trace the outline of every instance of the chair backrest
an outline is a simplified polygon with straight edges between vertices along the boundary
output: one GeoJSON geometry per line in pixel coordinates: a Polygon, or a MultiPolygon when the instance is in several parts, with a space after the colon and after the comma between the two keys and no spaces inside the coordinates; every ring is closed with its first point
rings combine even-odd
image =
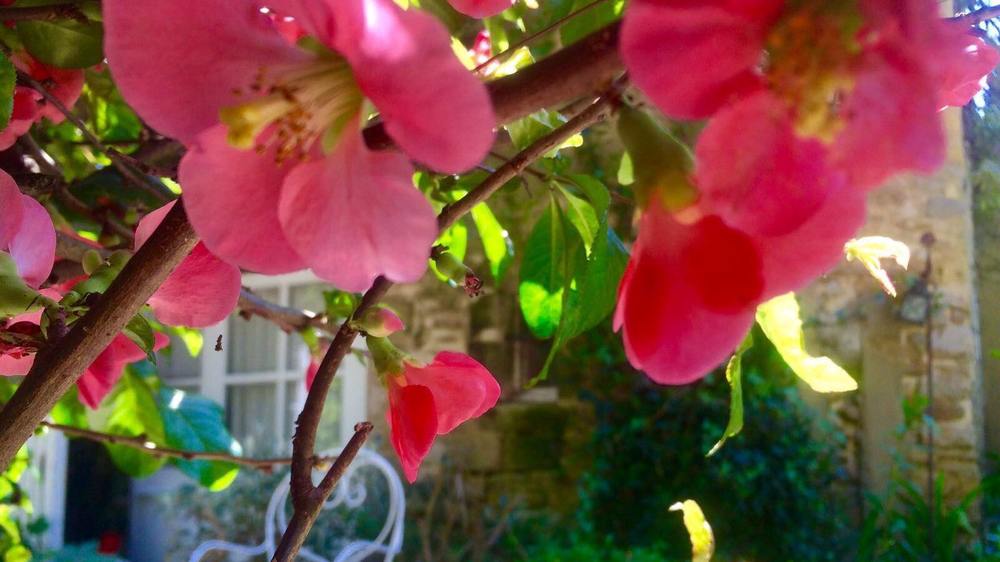
{"type": "MultiPolygon", "coordinates": [[[[361,449],[324,506],[324,510],[342,507],[352,510],[360,508],[364,504],[368,494],[366,476],[373,473],[386,481],[388,493],[388,503],[385,522],[376,537],[370,540],[359,539],[348,543],[332,558],[326,558],[307,548],[300,550],[300,559],[315,562],[362,562],[375,553],[381,555],[386,562],[391,562],[402,548],[405,508],[405,496],[402,482],[391,464],[383,457],[368,449],[361,449]]],[[[286,505],[288,501],[290,482],[286,476],[272,494],[265,516],[264,540],[260,545],[242,545],[220,540],[211,540],[201,544],[192,554],[189,562],[198,562],[209,551],[222,550],[245,556],[265,554],[269,557],[273,557],[281,533],[288,525],[286,505]]],[[[322,478],[324,472],[316,470],[313,477],[317,481],[322,478]]],[[[322,453],[326,455],[335,455],[338,451],[322,453]]]]}

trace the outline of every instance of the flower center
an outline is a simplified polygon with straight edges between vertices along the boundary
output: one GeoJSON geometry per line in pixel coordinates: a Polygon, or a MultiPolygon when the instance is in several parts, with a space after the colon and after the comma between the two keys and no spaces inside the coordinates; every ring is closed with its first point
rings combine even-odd
{"type": "Polygon", "coordinates": [[[764,73],[771,89],[796,108],[796,130],[803,135],[830,141],[842,126],[839,110],[840,101],[853,86],[850,68],[861,48],[858,38],[862,18],[855,1],[794,0],[789,3],[786,13],[772,29],[766,41],[767,59],[764,65],[764,73]]]}
{"type": "MultiPolygon", "coordinates": [[[[364,100],[347,60],[333,53],[326,53],[308,62],[275,69],[261,68],[250,87],[249,95],[258,96],[247,101],[223,108],[220,112],[220,119],[228,128],[228,141],[232,146],[243,149],[253,149],[262,153],[275,146],[275,161],[280,164],[291,158],[305,159],[316,140],[322,140],[325,149],[334,144],[345,125],[360,112],[364,100]]],[[[233,91],[236,96],[247,95],[242,91],[233,91]]]]}

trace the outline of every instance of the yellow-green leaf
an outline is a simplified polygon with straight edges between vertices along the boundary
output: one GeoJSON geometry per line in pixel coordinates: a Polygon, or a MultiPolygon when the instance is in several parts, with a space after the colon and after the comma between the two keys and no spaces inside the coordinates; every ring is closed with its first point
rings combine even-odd
{"type": "Polygon", "coordinates": [[[692,544],[692,562],[709,562],[714,554],[715,544],[713,532],[700,507],[694,500],[689,499],[672,505],[669,511],[681,511],[683,515],[683,520],[692,544]]]}
{"type": "Polygon", "coordinates": [[[856,259],[862,263],[870,273],[882,286],[889,295],[894,297],[898,294],[886,271],[882,268],[880,260],[890,258],[905,270],[908,266],[910,255],[910,250],[905,244],[894,239],[882,236],[870,236],[848,241],[843,247],[848,261],[856,259]]]}
{"type": "Polygon", "coordinates": [[[753,346],[752,334],[748,333],[746,337],[729,361],[726,370],[726,377],[731,389],[730,412],[729,420],[723,435],[707,454],[706,456],[712,456],[720,450],[728,438],[736,436],[742,430],[744,413],[742,387],[742,355],[753,346]]]}
{"type": "Polygon", "coordinates": [[[799,306],[793,293],[787,293],[766,302],[759,306],[756,313],[757,322],[791,369],[816,392],[824,393],[853,391],[857,389],[857,382],[841,367],[828,357],[813,357],[805,351],[802,324],[799,314],[799,306]]]}

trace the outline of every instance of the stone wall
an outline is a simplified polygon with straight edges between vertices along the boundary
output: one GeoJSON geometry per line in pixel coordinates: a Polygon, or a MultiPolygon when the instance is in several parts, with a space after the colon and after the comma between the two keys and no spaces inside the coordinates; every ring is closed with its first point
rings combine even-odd
{"type": "MultiPolygon", "coordinates": [[[[934,399],[931,411],[937,424],[934,447],[935,468],[944,476],[946,497],[955,501],[979,484],[984,431],[973,242],[972,202],[963,147],[960,109],[945,112],[949,141],[946,165],[933,176],[909,176],[896,179],[871,195],[868,221],[861,235],[885,235],[907,243],[913,253],[909,273],[889,266],[901,295],[895,301],[882,293],[876,283],[858,263],[845,263],[800,293],[809,345],[814,351],[831,355],[860,379],[860,392],[839,397],[810,396],[812,403],[829,406],[840,418],[852,444],[847,452],[849,462],[864,487],[877,491],[885,487],[898,443],[894,436],[902,421],[902,399],[915,393],[927,394],[927,352],[925,326],[900,320],[899,309],[905,291],[918,279],[928,256],[919,239],[928,232],[937,240],[931,248],[933,266],[930,276],[930,291],[933,295],[932,336],[934,399]]],[[[920,435],[908,456],[919,467],[913,478],[922,482],[920,471],[926,464],[926,435],[920,435]]]]}

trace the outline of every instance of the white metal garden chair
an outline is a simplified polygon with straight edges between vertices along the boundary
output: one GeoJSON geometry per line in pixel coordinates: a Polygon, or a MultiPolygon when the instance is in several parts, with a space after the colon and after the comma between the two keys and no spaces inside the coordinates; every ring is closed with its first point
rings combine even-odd
{"type": "MultiPolygon", "coordinates": [[[[369,449],[361,449],[324,506],[324,511],[341,506],[351,509],[357,509],[363,505],[367,496],[365,485],[365,474],[374,470],[386,480],[388,487],[388,497],[389,503],[385,522],[378,535],[373,540],[356,540],[347,544],[331,559],[325,558],[307,548],[303,547],[299,555],[301,559],[316,562],[362,562],[372,555],[381,554],[386,562],[391,562],[402,548],[405,507],[404,488],[398,475],[390,463],[383,457],[369,449]]],[[[265,516],[264,541],[258,545],[242,545],[220,540],[210,540],[199,545],[189,558],[190,562],[197,562],[210,551],[220,550],[247,557],[264,554],[269,558],[273,557],[281,532],[288,527],[285,505],[288,500],[290,485],[289,477],[285,477],[272,494],[265,516]]]]}

